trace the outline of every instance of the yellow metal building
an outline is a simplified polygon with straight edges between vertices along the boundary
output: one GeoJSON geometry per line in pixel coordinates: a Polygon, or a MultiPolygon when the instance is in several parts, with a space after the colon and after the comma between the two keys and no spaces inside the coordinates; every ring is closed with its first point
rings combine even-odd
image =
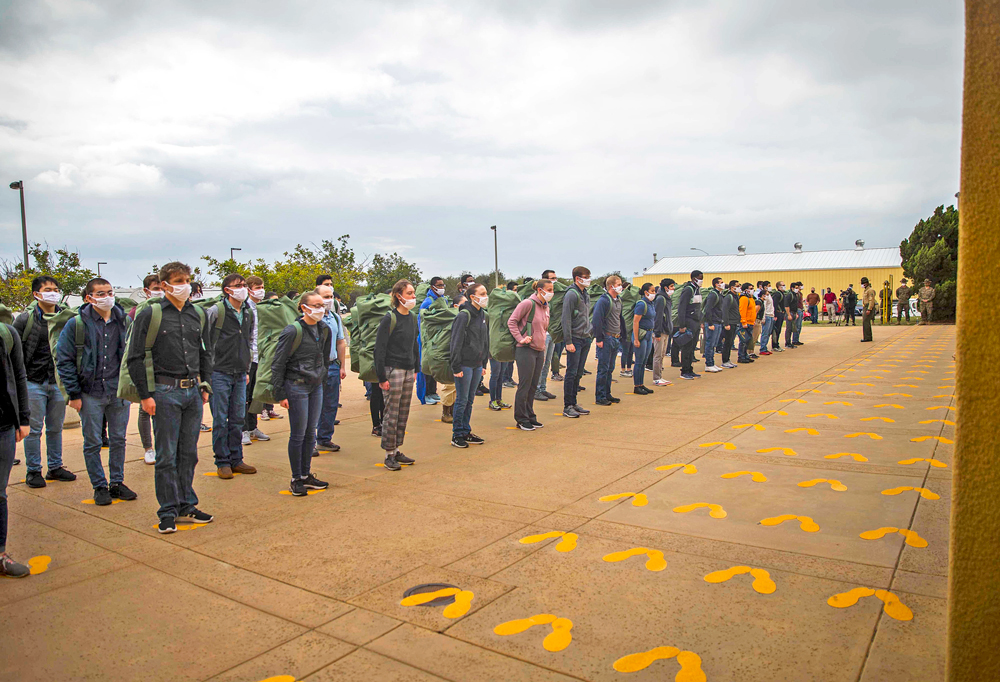
{"type": "Polygon", "coordinates": [[[689,280],[692,270],[703,271],[706,286],[716,277],[722,277],[726,283],[734,279],[754,284],[758,281],[768,280],[774,285],[779,281],[785,282],[802,281],[805,294],[814,286],[818,292],[831,288],[836,295],[850,285],[861,294],[860,278],[866,276],[876,290],[881,290],[884,281],[889,280],[894,291],[903,275],[899,247],[865,249],[863,241],[859,240],[853,250],[802,251],[799,243],[793,252],[749,254],[741,247],[737,254],[668,257],[657,260],[654,265],[632,279],[635,286],[648,282],[658,284],[665,276],[676,280],[679,285],[689,280]]]}

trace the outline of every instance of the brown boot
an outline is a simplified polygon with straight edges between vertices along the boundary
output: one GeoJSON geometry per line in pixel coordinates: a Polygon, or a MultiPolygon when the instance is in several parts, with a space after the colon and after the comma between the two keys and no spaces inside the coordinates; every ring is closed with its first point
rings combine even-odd
{"type": "Polygon", "coordinates": [[[442,405],[442,412],[441,421],[444,423],[453,423],[453,405],[442,405]]]}
{"type": "Polygon", "coordinates": [[[220,479],[233,479],[233,469],[229,466],[221,466],[223,467],[218,467],[217,474],[220,479]]]}
{"type": "Polygon", "coordinates": [[[257,473],[256,468],[243,462],[242,462],[232,467],[232,473],[249,474],[253,474],[257,473]]]}

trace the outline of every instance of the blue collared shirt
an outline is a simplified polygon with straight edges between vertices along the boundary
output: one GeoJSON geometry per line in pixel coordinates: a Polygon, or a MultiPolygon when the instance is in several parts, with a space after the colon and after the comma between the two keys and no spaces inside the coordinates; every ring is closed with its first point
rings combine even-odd
{"type": "Polygon", "coordinates": [[[323,316],[323,322],[332,330],[331,341],[330,359],[333,365],[340,368],[337,350],[337,341],[345,339],[344,327],[341,319],[336,313],[328,312],[323,316]]]}

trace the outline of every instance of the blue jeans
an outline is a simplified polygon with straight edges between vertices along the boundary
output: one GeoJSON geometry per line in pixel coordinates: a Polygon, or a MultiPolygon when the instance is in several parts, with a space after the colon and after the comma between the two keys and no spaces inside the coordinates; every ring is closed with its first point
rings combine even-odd
{"type": "Polygon", "coordinates": [[[566,366],[564,378],[564,408],[577,404],[577,395],[584,365],[592,343],[592,338],[582,339],[573,337],[572,342],[575,352],[566,351],[566,366]]]}
{"type": "Polygon", "coordinates": [[[759,352],[763,352],[768,350],[768,343],[771,338],[771,333],[774,321],[774,316],[765,316],[762,323],[759,346],[759,352]]]}
{"type": "Polygon", "coordinates": [[[491,401],[502,401],[502,396],[503,383],[506,373],[508,363],[500,362],[490,358],[490,369],[489,392],[491,401]]]}
{"type": "Polygon", "coordinates": [[[323,389],[323,396],[322,407],[317,429],[317,442],[330,442],[335,431],[335,423],[337,416],[341,384],[340,367],[335,363],[331,363],[328,369],[327,375],[323,389]]]}
{"type": "Polygon", "coordinates": [[[82,404],[80,414],[84,442],[83,451],[86,466],[93,489],[109,486],[101,461],[102,436],[104,419],[108,422],[110,484],[112,485],[124,482],[124,469],[126,442],[126,433],[129,417],[129,403],[119,398],[113,393],[107,393],[103,396],[94,396],[84,393],[81,397],[82,404]]]}
{"type": "Polygon", "coordinates": [[[24,440],[24,448],[27,471],[41,473],[41,447],[40,440],[44,422],[46,438],[46,452],[49,471],[62,467],[62,434],[66,404],[58,387],[55,382],[42,384],[27,381],[30,416],[30,433],[24,440]]]}
{"type": "Polygon", "coordinates": [[[6,550],[7,527],[8,523],[7,495],[6,491],[13,462],[15,456],[16,446],[15,427],[0,428],[0,554],[6,550]]]}
{"type": "Polygon", "coordinates": [[[293,479],[306,477],[310,474],[312,454],[315,446],[315,435],[323,400],[323,388],[321,384],[314,387],[304,384],[286,381],[285,386],[290,430],[288,444],[288,455],[293,479]]]}
{"type": "Polygon", "coordinates": [[[542,371],[539,381],[538,388],[539,391],[547,391],[547,379],[549,375],[549,370],[554,352],[555,345],[550,334],[546,333],[546,347],[542,371]]]}
{"type": "Polygon", "coordinates": [[[600,401],[609,399],[611,395],[611,386],[617,355],[621,347],[620,339],[607,335],[602,342],[602,346],[597,349],[598,361],[595,391],[595,400],[600,401]]]}
{"type": "Polygon", "coordinates": [[[455,377],[455,386],[456,392],[453,410],[453,437],[468,435],[471,431],[470,422],[476,390],[483,372],[482,367],[471,367],[465,366],[461,369],[463,377],[455,377]]]}
{"type": "Polygon", "coordinates": [[[159,503],[158,517],[162,520],[186,515],[197,507],[198,499],[193,490],[193,480],[198,457],[198,442],[203,414],[203,401],[199,387],[183,389],[156,383],[154,398],[156,410],[153,416],[154,441],[156,456],[154,477],[156,496],[159,503]]]}
{"type": "Polygon", "coordinates": [[[211,378],[212,393],[210,405],[213,418],[212,443],[216,467],[235,466],[243,462],[242,435],[246,409],[246,387],[247,377],[246,373],[234,374],[226,374],[214,371],[211,378]]]}
{"type": "Polygon", "coordinates": [[[816,325],[819,321],[819,309],[818,305],[809,305],[808,308],[811,319],[811,323],[816,325]]]}
{"type": "Polygon", "coordinates": [[[794,328],[792,337],[793,343],[799,342],[799,338],[801,331],[804,318],[804,315],[802,311],[799,311],[796,318],[794,322],[794,328]]]}
{"type": "Polygon", "coordinates": [[[717,345],[722,333],[723,325],[719,324],[712,325],[715,329],[709,329],[709,324],[704,324],[704,348],[703,352],[705,360],[706,367],[712,367],[715,363],[714,357],[717,345]]]}
{"type": "Polygon", "coordinates": [[[635,358],[633,369],[633,374],[634,386],[638,386],[643,385],[644,378],[644,374],[646,367],[646,361],[652,349],[653,334],[652,330],[646,330],[645,336],[640,342],[640,346],[637,348],[632,344],[634,350],[635,358]]]}
{"type": "Polygon", "coordinates": [[[753,325],[741,325],[737,330],[739,341],[738,354],[738,358],[744,360],[750,359],[748,351],[749,346],[752,342],[752,337],[753,325]]]}

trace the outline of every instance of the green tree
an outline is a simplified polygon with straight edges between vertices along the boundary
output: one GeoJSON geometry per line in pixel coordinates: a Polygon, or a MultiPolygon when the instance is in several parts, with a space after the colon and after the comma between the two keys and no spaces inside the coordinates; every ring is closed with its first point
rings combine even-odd
{"type": "Polygon", "coordinates": [[[4,260],[0,265],[0,302],[16,312],[22,310],[30,304],[33,298],[30,285],[34,274],[30,272],[25,272],[21,263],[13,263],[4,260]]]}
{"type": "Polygon", "coordinates": [[[946,208],[942,205],[936,208],[932,216],[918,222],[909,238],[900,243],[900,253],[905,276],[912,279],[917,288],[923,286],[923,279],[930,279],[936,290],[934,305],[934,319],[954,320],[956,307],[957,271],[959,228],[959,214],[952,205],[946,208]]]}
{"type": "Polygon", "coordinates": [[[36,243],[28,250],[35,263],[33,270],[34,275],[45,274],[58,279],[63,295],[80,294],[88,281],[96,277],[96,273],[81,266],[79,251],[71,251],[67,248],[56,249],[54,255],[46,243],[44,249],[41,244],[36,243]]]}
{"type": "Polygon", "coordinates": [[[388,291],[399,279],[407,279],[415,285],[421,282],[421,271],[417,268],[415,263],[408,262],[396,253],[385,255],[376,253],[372,258],[365,275],[368,293],[378,293],[388,291]]]}

